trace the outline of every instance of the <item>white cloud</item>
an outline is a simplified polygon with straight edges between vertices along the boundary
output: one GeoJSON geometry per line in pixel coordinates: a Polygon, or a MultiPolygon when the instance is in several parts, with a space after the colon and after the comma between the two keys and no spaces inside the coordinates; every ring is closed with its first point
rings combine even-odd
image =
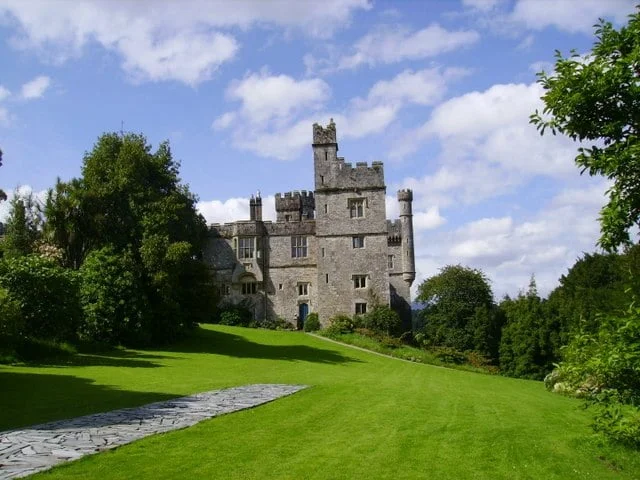
{"type": "Polygon", "coordinates": [[[560,275],[564,274],[584,252],[595,251],[595,243],[599,235],[598,213],[605,200],[605,192],[609,182],[601,180],[583,179],[585,187],[566,189],[559,193],[546,205],[542,205],[538,211],[527,218],[516,219],[512,216],[490,217],[472,221],[449,231],[439,230],[433,233],[416,235],[416,245],[418,274],[415,287],[443,266],[458,263],[483,270],[493,282],[494,293],[498,299],[507,293],[514,296],[521,289],[526,288],[531,274],[535,274],[540,292],[545,296],[556,286],[560,275]]]}
{"type": "Polygon", "coordinates": [[[442,225],[446,222],[446,219],[440,215],[438,206],[433,206],[426,211],[420,211],[414,212],[413,219],[414,227],[416,231],[420,231],[434,229],[442,225]]]}
{"type": "MultiPolygon", "coordinates": [[[[249,210],[249,198],[240,197],[228,199],[224,201],[217,200],[203,201],[198,202],[197,207],[198,211],[203,215],[208,224],[217,223],[225,223],[240,220],[249,220],[250,213],[249,210]]],[[[263,220],[268,221],[275,221],[276,217],[275,206],[275,197],[271,195],[267,197],[262,197],[263,209],[263,220]]]]}
{"type": "Polygon", "coordinates": [[[9,97],[10,95],[10,91],[6,88],[4,86],[0,85],[0,102],[9,97]]]}
{"type": "Polygon", "coordinates": [[[627,15],[633,12],[637,0],[557,0],[551,1],[529,0],[518,0],[509,16],[510,21],[519,23],[532,30],[540,30],[551,26],[563,31],[589,34],[593,33],[593,24],[600,18],[607,18],[619,22],[626,22],[627,15]]]}
{"type": "Polygon", "coordinates": [[[48,76],[39,76],[21,86],[21,97],[27,100],[41,98],[50,85],[51,81],[48,76]]]}
{"type": "Polygon", "coordinates": [[[233,145],[241,149],[251,151],[261,156],[287,160],[297,157],[308,145],[311,125],[316,122],[327,123],[331,117],[340,127],[340,138],[361,138],[381,132],[395,120],[400,110],[408,104],[433,105],[446,94],[448,83],[470,73],[466,69],[433,67],[417,71],[405,70],[389,80],[382,80],[375,83],[364,98],[357,97],[351,100],[343,110],[331,112],[325,107],[330,95],[329,86],[323,80],[314,78],[297,80],[285,75],[272,75],[265,71],[248,75],[243,80],[232,82],[226,96],[242,102],[238,110],[224,113],[215,120],[212,125],[215,131],[232,127],[233,145]]]}
{"type": "Polygon", "coordinates": [[[1,106],[0,107],[0,126],[5,126],[9,125],[10,121],[10,115],[7,109],[1,106]]]}
{"type": "Polygon", "coordinates": [[[412,32],[398,26],[390,27],[381,27],[358,40],[354,46],[353,53],[342,57],[338,62],[337,69],[351,69],[364,65],[373,66],[379,64],[386,64],[395,63],[405,60],[416,60],[435,56],[468,46],[478,41],[479,33],[469,30],[449,31],[435,23],[418,31],[412,32]]]}
{"type": "Polygon", "coordinates": [[[504,3],[504,0],[462,0],[463,6],[467,7],[485,12],[496,8],[504,3]]]}
{"type": "Polygon", "coordinates": [[[308,35],[324,37],[330,36],[334,30],[349,23],[354,10],[371,8],[366,0],[328,0],[322,3],[296,2],[287,3],[286,8],[274,8],[273,3],[260,0],[245,0],[211,3],[205,0],[194,0],[187,2],[157,2],[150,0],[126,1],[89,0],[79,3],[60,0],[5,0],[0,7],[0,16],[10,20],[7,24],[17,27],[11,42],[15,47],[40,53],[46,60],[58,63],[82,54],[84,47],[93,42],[121,56],[123,69],[137,82],[171,80],[191,85],[196,85],[211,78],[220,65],[234,58],[240,45],[232,35],[221,31],[238,27],[245,29],[255,25],[276,26],[287,29],[294,29],[308,35]]]}
{"type": "Polygon", "coordinates": [[[241,101],[242,105],[240,112],[243,118],[253,123],[264,123],[276,118],[281,119],[302,111],[315,110],[325,102],[330,95],[330,88],[322,79],[316,79],[296,80],[286,75],[270,75],[266,70],[259,73],[250,74],[240,81],[233,82],[227,91],[227,96],[232,99],[241,101]]]}

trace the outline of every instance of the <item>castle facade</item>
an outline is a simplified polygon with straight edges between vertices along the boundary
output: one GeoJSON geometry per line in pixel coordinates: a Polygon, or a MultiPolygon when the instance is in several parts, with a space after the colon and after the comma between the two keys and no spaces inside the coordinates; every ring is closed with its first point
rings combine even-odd
{"type": "Polygon", "coordinates": [[[262,220],[262,198],[258,195],[250,199],[250,218],[231,223],[211,225],[205,255],[224,303],[243,303],[250,306],[256,320],[280,317],[300,327],[309,313],[317,312],[323,325],[335,314],[364,314],[376,304],[390,305],[406,321],[410,321],[410,287],[415,278],[415,269],[411,190],[399,190],[397,194],[401,218],[387,221],[385,203],[386,189],[382,162],[349,164],[339,156],[335,124],[332,119],[328,126],[313,125],[314,192],[296,191],[275,195],[276,222],[262,220]]]}

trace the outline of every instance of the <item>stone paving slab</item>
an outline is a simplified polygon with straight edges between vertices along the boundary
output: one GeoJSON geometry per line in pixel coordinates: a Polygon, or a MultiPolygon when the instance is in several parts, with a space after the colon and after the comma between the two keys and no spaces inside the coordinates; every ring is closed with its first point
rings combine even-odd
{"type": "Polygon", "coordinates": [[[254,407],[297,392],[308,387],[303,385],[266,384],[256,384],[208,392],[145,405],[135,408],[128,408],[36,425],[23,429],[0,432],[0,480],[22,477],[51,468],[58,464],[126,444],[147,436],[188,427],[206,419],[220,415],[254,407]]]}

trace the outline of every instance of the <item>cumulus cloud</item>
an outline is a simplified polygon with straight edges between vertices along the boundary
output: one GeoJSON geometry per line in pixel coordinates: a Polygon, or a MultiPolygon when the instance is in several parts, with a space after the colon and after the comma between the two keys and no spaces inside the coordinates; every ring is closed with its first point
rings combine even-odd
{"type": "Polygon", "coordinates": [[[582,0],[578,1],[572,0],[556,0],[548,2],[542,2],[538,0],[518,0],[507,18],[511,21],[520,24],[531,30],[541,30],[548,27],[554,27],[565,32],[590,34],[594,31],[592,25],[600,18],[607,18],[617,22],[625,22],[628,14],[633,13],[636,0],[582,0]]]}
{"type": "Polygon", "coordinates": [[[194,0],[187,2],[156,2],[151,0],[125,1],[90,0],[78,3],[61,0],[35,0],[27,2],[20,0],[6,0],[0,7],[0,14],[10,26],[16,27],[12,40],[14,47],[38,52],[46,60],[59,63],[75,56],[80,56],[87,45],[93,43],[118,54],[122,60],[122,67],[135,82],[171,80],[191,85],[196,85],[209,79],[220,66],[234,57],[240,45],[228,30],[238,27],[245,29],[255,25],[271,25],[286,29],[294,29],[308,35],[324,37],[332,35],[333,31],[349,23],[353,10],[371,8],[367,0],[329,0],[319,3],[298,2],[288,3],[286,8],[274,8],[273,3],[260,0],[245,0],[215,3],[215,9],[207,0],[194,0]]]}
{"type": "Polygon", "coordinates": [[[242,79],[232,82],[227,91],[228,100],[241,102],[238,109],[224,113],[214,120],[212,126],[214,130],[232,129],[233,144],[238,148],[251,151],[261,156],[287,160],[295,158],[308,146],[310,127],[314,122],[328,123],[331,117],[340,126],[341,138],[361,138],[381,132],[395,120],[400,110],[408,104],[433,105],[444,97],[449,83],[468,74],[467,69],[433,67],[416,71],[405,70],[389,80],[378,81],[371,87],[366,96],[353,98],[343,110],[331,111],[327,107],[331,92],[328,84],[319,78],[297,80],[287,75],[273,75],[266,71],[249,74],[242,79]]]}
{"type": "Polygon", "coordinates": [[[6,88],[4,86],[0,85],[0,102],[9,97],[10,95],[10,91],[6,88]]]}
{"type": "MultiPolygon", "coordinates": [[[[225,223],[240,220],[249,220],[250,215],[249,208],[249,198],[239,197],[222,201],[218,200],[201,201],[197,203],[197,209],[204,217],[208,224],[217,223],[225,223]]],[[[266,197],[262,197],[263,211],[263,220],[268,221],[275,221],[276,217],[275,206],[275,197],[271,195],[266,197]]]]}
{"type": "Polygon", "coordinates": [[[540,292],[546,296],[557,284],[558,278],[569,269],[583,253],[595,251],[595,243],[599,235],[598,213],[605,200],[605,191],[609,185],[607,181],[585,179],[583,188],[568,188],[560,192],[536,212],[521,219],[516,219],[512,216],[489,217],[471,221],[451,230],[419,234],[416,239],[417,263],[417,275],[416,286],[425,279],[437,273],[438,269],[449,264],[461,264],[482,269],[492,279],[494,292],[498,299],[505,294],[514,295],[527,286],[530,276],[535,274],[540,292]]]}
{"type": "Polygon", "coordinates": [[[21,98],[28,100],[32,99],[41,98],[49,87],[51,82],[50,78],[47,76],[39,76],[34,79],[22,85],[21,92],[21,98]]]}

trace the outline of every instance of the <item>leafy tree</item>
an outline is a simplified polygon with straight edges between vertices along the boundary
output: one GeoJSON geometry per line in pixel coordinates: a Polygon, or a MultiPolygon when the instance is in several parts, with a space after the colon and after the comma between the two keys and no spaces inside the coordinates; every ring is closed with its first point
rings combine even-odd
{"type": "Polygon", "coordinates": [[[22,196],[17,193],[11,201],[11,208],[9,217],[6,224],[3,250],[6,257],[15,257],[27,255],[33,252],[35,243],[39,236],[39,232],[42,221],[39,207],[32,193],[22,196]]]}
{"type": "Polygon", "coordinates": [[[500,347],[500,369],[506,375],[525,378],[541,379],[553,369],[553,361],[558,359],[554,356],[553,339],[557,334],[557,325],[550,322],[545,313],[544,303],[538,295],[535,279],[532,276],[528,291],[515,299],[505,298],[499,306],[505,315],[506,323],[502,331],[500,347]]]}
{"type": "Polygon", "coordinates": [[[603,175],[614,182],[608,192],[609,200],[600,213],[601,233],[599,245],[606,250],[613,251],[620,245],[630,243],[629,231],[640,222],[640,11],[629,16],[628,24],[617,31],[610,22],[602,20],[595,26],[596,41],[590,54],[585,59],[574,52],[567,58],[557,51],[554,73],[549,74],[542,72],[538,74],[539,82],[546,91],[542,99],[546,105],[541,115],[537,110],[531,117],[531,122],[536,125],[542,135],[546,129],[564,134],[577,141],[591,143],[590,147],[579,148],[575,160],[576,164],[591,175],[603,175]]]}
{"type": "Polygon", "coordinates": [[[7,290],[10,298],[19,305],[24,322],[24,334],[33,337],[50,340],[65,340],[74,339],[80,317],[80,308],[78,300],[78,284],[76,272],[61,267],[54,262],[37,255],[27,255],[3,261],[0,265],[0,287],[7,290]]]}
{"type": "Polygon", "coordinates": [[[114,254],[130,254],[141,283],[141,292],[147,300],[147,310],[142,317],[146,320],[139,326],[146,333],[139,338],[147,337],[156,342],[169,341],[196,322],[211,319],[215,302],[215,295],[208,270],[200,259],[206,236],[206,225],[203,217],[196,212],[196,198],[180,181],[178,174],[179,164],[174,161],[168,143],[162,143],[154,153],[143,135],[129,134],[122,136],[110,132],[100,137],[91,151],[85,154],[81,178],[67,183],[59,182],[49,195],[46,210],[49,221],[47,237],[65,251],[66,265],[78,268],[90,252],[106,247],[111,248],[114,254]]]}
{"type": "Polygon", "coordinates": [[[458,265],[451,265],[443,268],[438,275],[428,278],[419,286],[417,300],[425,305],[420,314],[426,343],[435,346],[447,346],[461,351],[474,350],[494,358],[499,344],[499,317],[495,311],[492,291],[486,276],[482,271],[458,265]]]}

